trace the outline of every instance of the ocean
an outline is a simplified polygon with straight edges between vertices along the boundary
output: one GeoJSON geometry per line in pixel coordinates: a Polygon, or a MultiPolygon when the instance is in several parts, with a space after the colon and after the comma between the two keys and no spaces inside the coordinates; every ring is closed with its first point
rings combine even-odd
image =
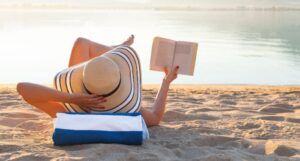
{"type": "Polygon", "coordinates": [[[56,73],[67,67],[70,54],[74,41],[79,37],[84,37],[102,44],[111,45],[119,44],[132,34],[136,37],[133,46],[139,54],[142,66],[143,84],[156,84],[162,81],[163,73],[149,70],[151,48],[153,36],[159,36],[179,40],[198,42],[198,51],[194,76],[186,76],[180,75],[174,83],[179,84],[250,84],[273,85],[300,85],[300,11],[294,11],[177,11],[133,10],[62,10],[46,10],[0,10],[0,83],[4,84],[24,81],[45,84],[51,84],[56,73]]]}

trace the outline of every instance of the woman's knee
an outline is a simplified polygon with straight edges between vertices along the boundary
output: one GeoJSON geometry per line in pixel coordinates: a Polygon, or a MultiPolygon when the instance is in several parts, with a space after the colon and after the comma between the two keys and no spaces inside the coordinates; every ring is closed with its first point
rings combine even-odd
{"type": "Polygon", "coordinates": [[[78,37],[75,42],[74,45],[75,46],[80,46],[89,45],[90,44],[90,40],[87,39],[82,37],[78,37]]]}

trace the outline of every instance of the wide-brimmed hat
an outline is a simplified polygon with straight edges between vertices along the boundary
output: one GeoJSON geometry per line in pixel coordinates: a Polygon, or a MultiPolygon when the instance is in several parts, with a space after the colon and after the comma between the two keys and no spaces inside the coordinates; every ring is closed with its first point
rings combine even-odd
{"type": "Polygon", "coordinates": [[[101,55],[90,60],[63,70],[56,75],[54,81],[55,88],[60,91],[71,93],[80,93],[95,94],[103,96],[108,100],[102,104],[106,109],[79,106],[75,104],[64,103],[66,110],[70,112],[135,112],[139,111],[141,102],[141,70],[139,58],[134,49],[128,46],[119,46],[101,55]]]}

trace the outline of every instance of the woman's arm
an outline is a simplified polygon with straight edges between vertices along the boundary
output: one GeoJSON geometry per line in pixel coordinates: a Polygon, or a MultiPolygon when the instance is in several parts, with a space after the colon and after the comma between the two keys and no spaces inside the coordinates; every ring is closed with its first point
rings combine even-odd
{"type": "Polygon", "coordinates": [[[17,88],[18,93],[22,96],[25,101],[32,103],[48,102],[55,101],[53,102],[73,103],[79,105],[86,106],[90,106],[98,108],[104,108],[101,104],[101,103],[106,101],[107,100],[103,97],[95,95],[83,94],[76,94],[78,93],[71,94],[64,92],[58,91],[54,89],[44,86],[36,84],[31,83],[27,83],[21,82],[23,83],[18,83],[17,88]]]}
{"type": "Polygon", "coordinates": [[[144,119],[147,125],[150,126],[158,125],[161,120],[162,120],[165,110],[166,101],[170,84],[171,84],[171,82],[177,78],[177,74],[179,67],[180,66],[177,66],[169,73],[166,67],[165,70],[165,76],[163,80],[159,90],[157,94],[156,98],[151,111],[142,108],[140,112],[141,112],[144,119]]]}

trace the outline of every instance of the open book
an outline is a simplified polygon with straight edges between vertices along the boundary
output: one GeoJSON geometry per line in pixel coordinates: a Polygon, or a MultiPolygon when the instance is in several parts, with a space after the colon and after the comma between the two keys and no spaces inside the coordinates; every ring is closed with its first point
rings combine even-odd
{"type": "Polygon", "coordinates": [[[159,37],[155,37],[153,41],[151,58],[150,65],[150,70],[160,71],[164,71],[163,67],[168,67],[169,71],[178,65],[179,67],[178,73],[180,74],[189,75],[193,75],[194,71],[196,57],[198,44],[193,42],[180,41],[176,41],[164,38],[159,37]]]}

